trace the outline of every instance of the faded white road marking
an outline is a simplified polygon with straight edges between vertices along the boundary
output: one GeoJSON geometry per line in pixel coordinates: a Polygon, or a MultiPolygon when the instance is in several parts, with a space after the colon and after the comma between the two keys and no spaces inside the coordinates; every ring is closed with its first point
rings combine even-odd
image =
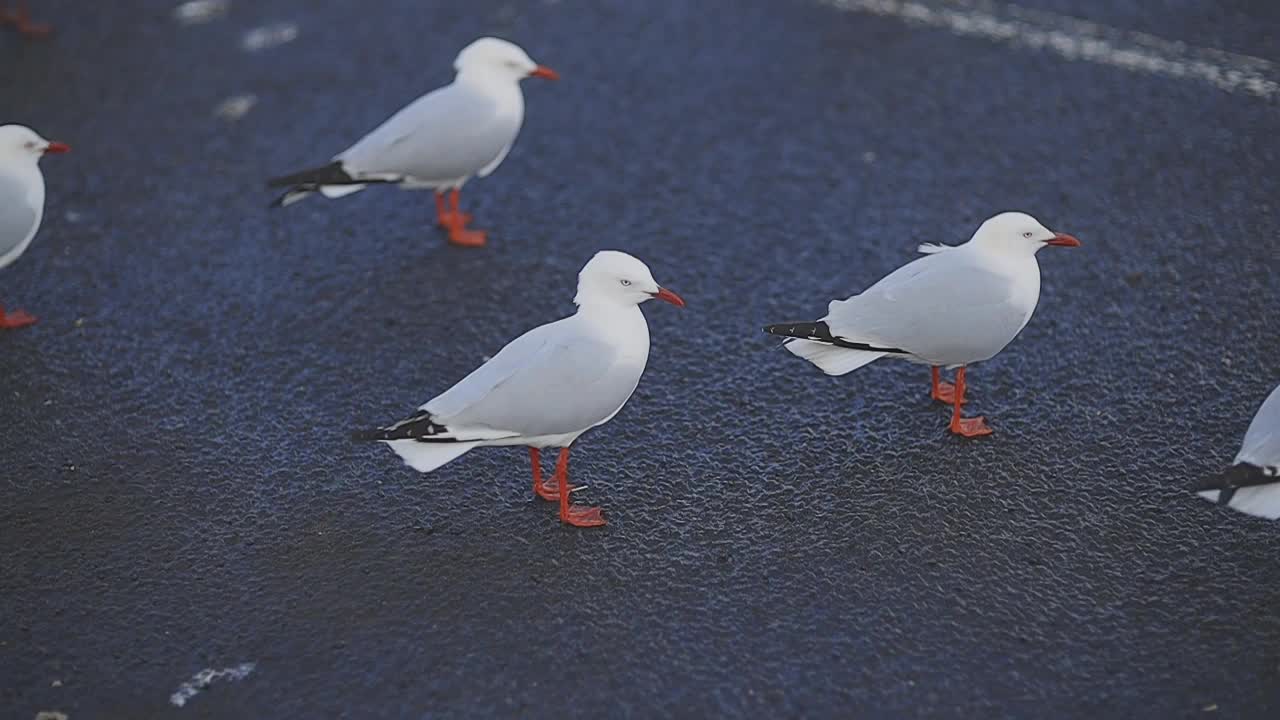
{"type": "Polygon", "coordinates": [[[245,50],[255,52],[291,42],[297,38],[299,33],[298,27],[295,23],[283,22],[255,28],[246,33],[242,39],[242,45],[245,50]]]}
{"type": "Polygon", "coordinates": [[[189,680],[181,685],[170,697],[170,703],[178,707],[182,707],[194,696],[211,685],[214,681],[222,679],[233,680],[239,680],[248,676],[256,668],[256,663],[248,662],[237,666],[218,670],[208,668],[197,673],[189,680]]]}
{"type": "Polygon", "coordinates": [[[1269,99],[1280,95],[1280,66],[1265,59],[1171,41],[1142,33],[1127,31],[1062,15],[1027,9],[1011,4],[969,0],[819,0],[826,4],[843,10],[896,18],[909,22],[945,29],[957,35],[982,38],[1009,45],[1050,51],[1070,60],[1081,60],[1154,75],[1202,81],[1227,92],[1242,93],[1269,99]]]}
{"type": "Polygon", "coordinates": [[[214,110],[214,115],[225,120],[232,121],[239,120],[251,110],[258,103],[258,97],[253,94],[242,94],[230,97],[219,104],[214,110]]]}
{"type": "Polygon", "coordinates": [[[188,25],[207,23],[227,13],[230,4],[229,0],[191,0],[176,7],[173,12],[174,19],[181,24],[188,25]]]}

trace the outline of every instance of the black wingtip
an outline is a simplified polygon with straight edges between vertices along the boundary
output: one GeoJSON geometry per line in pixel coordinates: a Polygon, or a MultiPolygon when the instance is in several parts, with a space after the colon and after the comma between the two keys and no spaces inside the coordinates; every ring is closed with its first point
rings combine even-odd
{"type": "Polygon", "coordinates": [[[291,187],[301,185],[332,185],[351,184],[357,182],[343,167],[341,161],[334,161],[326,165],[307,169],[286,175],[268,179],[267,188],[291,187]]]}
{"type": "Polygon", "coordinates": [[[1280,483],[1280,476],[1272,475],[1264,468],[1247,463],[1241,463],[1232,466],[1220,474],[1200,481],[1192,488],[1194,492],[1199,492],[1216,490],[1223,491],[1219,501],[1225,503],[1236,490],[1240,488],[1280,483]],[[1221,499],[1226,496],[1226,500],[1221,499]]]}
{"type": "Polygon", "coordinates": [[[829,344],[836,347],[854,350],[902,354],[908,354],[908,351],[899,348],[881,347],[865,343],[848,341],[843,338],[834,336],[825,320],[815,322],[803,322],[785,323],[768,325],[763,328],[764,332],[772,335],[829,344]]]}
{"type": "Polygon", "coordinates": [[[814,340],[826,342],[831,342],[832,338],[825,322],[794,322],[767,325],[762,328],[764,333],[778,336],[814,340]]]}

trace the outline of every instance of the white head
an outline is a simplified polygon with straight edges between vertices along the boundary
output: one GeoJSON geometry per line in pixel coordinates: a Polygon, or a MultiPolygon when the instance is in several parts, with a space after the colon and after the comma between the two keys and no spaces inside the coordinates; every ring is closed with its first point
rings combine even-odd
{"type": "Polygon", "coordinates": [[[1022,212],[1004,212],[988,219],[976,231],[970,242],[982,248],[1010,254],[1033,254],[1046,245],[1069,247],[1078,247],[1081,243],[1073,236],[1049,230],[1033,217],[1022,212]]]}
{"type": "Polygon", "coordinates": [[[30,162],[34,166],[45,153],[64,153],[70,150],[69,146],[62,143],[49,141],[43,138],[26,126],[12,124],[0,126],[0,159],[6,162],[30,162]]]}
{"type": "Polygon", "coordinates": [[[469,74],[508,79],[515,82],[527,77],[536,77],[552,80],[558,79],[558,74],[550,68],[539,65],[532,60],[523,49],[513,43],[493,37],[483,37],[471,43],[459,53],[454,62],[455,71],[460,75],[469,74]]]}
{"type": "Polygon", "coordinates": [[[658,285],[647,266],[635,257],[619,251],[599,251],[580,271],[577,293],[573,301],[580,306],[600,304],[637,305],[655,297],[683,308],[685,303],[677,294],[658,285]]]}

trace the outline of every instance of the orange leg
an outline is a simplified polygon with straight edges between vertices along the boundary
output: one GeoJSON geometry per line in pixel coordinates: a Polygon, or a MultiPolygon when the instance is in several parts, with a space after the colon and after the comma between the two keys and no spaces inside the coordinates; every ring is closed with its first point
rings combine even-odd
{"type": "Polygon", "coordinates": [[[569,447],[564,447],[560,451],[556,469],[555,480],[558,486],[560,507],[559,514],[561,522],[578,527],[586,527],[601,526],[606,524],[600,508],[575,505],[571,505],[569,501],[570,486],[568,481],[567,470],[569,454],[569,447]]]}
{"type": "MultiPolygon", "coordinates": [[[[437,225],[442,228],[448,228],[455,224],[460,223],[464,226],[472,221],[472,215],[468,213],[460,213],[455,210],[450,210],[446,204],[445,194],[441,192],[436,192],[435,195],[437,218],[437,225]]],[[[457,205],[456,197],[454,201],[455,209],[457,205]]],[[[456,190],[452,193],[459,194],[456,190]]]]}
{"type": "Polygon", "coordinates": [[[27,0],[17,0],[15,10],[0,10],[0,25],[14,25],[16,30],[21,34],[27,37],[47,37],[53,29],[47,24],[31,22],[30,13],[27,0]]]}
{"type": "MultiPolygon", "coordinates": [[[[555,478],[548,482],[542,481],[541,470],[540,449],[531,446],[529,449],[532,466],[533,488],[535,496],[548,501],[555,501],[559,498],[558,483],[555,478]]],[[[578,487],[570,485],[568,491],[573,492],[578,487]]]]}
{"type": "Polygon", "coordinates": [[[964,401],[964,396],[966,389],[966,367],[960,367],[956,372],[955,394],[952,419],[949,428],[952,433],[971,438],[991,434],[992,430],[987,426],[983,417],[961,418],[961,406],[964,401]]]}
{"type": "Polygon", "coordinates": [[[37,322],[37,318],[21,310],[16,310],[6,314],[2,306],[0,306],[0,329],[15,329],[25,327],[33,324],[37,322]]]}
{"type": "MultiPolygon", "coordinates": [[[[954,404],[955,398],[955,387],[953,384],[940,380],[940,368],[937,366],[931,366],[932,378],[932,383],[931,398],[942,403],[949,405],[954,404]]],[[[962,397],[961,401],[962,405],[965,401],[962,397]]]]}
{"type": "MultiPolygon", "coordinates": [[[[471,216],[460,211],[460,191],[455,189],[450,192],[450,209],[445,212],[442,223],[448,232],[448,239],[451,244],[468,247],[479,247],[484,245],[486,241],[486,234],[482,231],[466,229],[466,225],[470,222],[471,216]]],[[[438,204],[438,209],[443,205],[438,204]]]]}

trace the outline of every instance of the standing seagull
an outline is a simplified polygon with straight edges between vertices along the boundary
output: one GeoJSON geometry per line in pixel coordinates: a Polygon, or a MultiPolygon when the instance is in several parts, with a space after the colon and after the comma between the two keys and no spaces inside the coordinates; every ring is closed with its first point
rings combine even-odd
{"type": "Polygon", "coordinates": [[[574,315],[527,331],[450,389],[420,407],[414,415],[391,426],[354,435],[356,439],[386,442],[409,466],[425,474],[478,446],[528,445],[533,466],[533,490],[541,499],[558,500],[560,521],[581,527],[605,525],[600,508],[570,505],[567,471],[570,446],[580,434],[611,419],[631,397],[645,368],[649,350],[649,331],[639,305],[653,297],[683,307],[684,302],[677,294],[658,285],[644,262],[619,251],[600,251],[580,271],[575,303],[579,309],[574,315]],[[552,483],[544,484],[541,477],[540,448],[561,448],[552,483]]]}
{"type": "Polygon", "coordinates": [[[1266,399],[1248,427],[1242,446],[1231,467],[1220,475],[1200,484],[1196,490],[1201,497],[1245,513],[1273,520],[1280,519],[1280,387],[1276,387],[1266,399]]]}
{"type": "Polygon", "coordinates": [[[920,251],[928,254],[889,274],[863,293],[830,303],[827,316],[816,322],[767,325],[764,332],[788,337],[785,349],[811,362],[830,375],[843,375],[886,355],[932,366],[932,399],[954,405],[950,431],[968,438],[992,433],[982,417],[961,418],[966,387],[965,374],[967,365],[992,358],[1014,339],[1031,318],[1038,301],[1041,275],[1034,254],[1045,245],[1079,247],[1079,241],[1068,234],[1053,232],[1025,213],[1006,212],[986,220],[966,244],[958,246],[922,245],[920,251]],[[958,367],[955,385],[938,381],[942,367],[958,367]]]}
{"type": "Polygon", "coordinates": [[[487,177],[507,156],[520,130],[524,114],[524,102],[519,83],[526,76],[557,80],[557,72],[533,62],[521,47],[504,40],[488,37],[476,40],[461,51],[453,64],[457,74],[453,83],[422,96],[337,156],[328,165],[269,180],[269,186],[290,188],[273,204],[283,208],[315,192],[334,199],[362,190],[369,184],[393,184],[405,189],[434,189],[438,224],[446,229],[450,243],[466,246],[484,245],[485,232],[467,229],[471,216],[459,209],[460,188],[472,177],[487,177]]]}
{"type": "MultiPolygon", "coordinates": [[[[45,195],[44,181],[38,163],[43,154],[68,152],[70,148],[64,143],[47,141],[29,128],[19,125],[0,125],[0,270],[11,264],[28,248],[41,224],[45,195]]],[[[20,328],[37,322],[35,317],[20,310],[7,313],[0,305],[0,329],[20,328]]]]}

